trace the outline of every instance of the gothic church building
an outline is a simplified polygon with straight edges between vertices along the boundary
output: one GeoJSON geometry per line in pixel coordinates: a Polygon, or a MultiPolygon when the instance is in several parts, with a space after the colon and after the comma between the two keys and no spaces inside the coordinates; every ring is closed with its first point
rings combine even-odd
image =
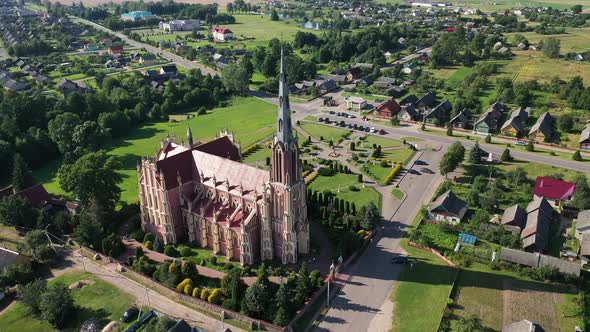
{"type": "Polygon", "coordinates": [[[138,166],[138,178],[142,229],[159,237],[167,244],[183,240],[197,243],[201,247],[211,249],[217,255],[222,255],[231,260],[238,261],[243,265],[265,260],[279,259],[283,264],[296,263],[298,254],[308,254],[310,244],[306,205],[306,190],[302,172],[297,140],[292,131],[285,66],[285,59],[281,56],[281,64],[277,131],[272,143],[271,172],[241,163],[241,150],[231,134],[226,131],[214,140],[206,143],[193,143],[191,129],[187,130],[187,143],[178,143],[173,137],[162,140],[160,149],[153,158],[144,158],[138,166]]]}

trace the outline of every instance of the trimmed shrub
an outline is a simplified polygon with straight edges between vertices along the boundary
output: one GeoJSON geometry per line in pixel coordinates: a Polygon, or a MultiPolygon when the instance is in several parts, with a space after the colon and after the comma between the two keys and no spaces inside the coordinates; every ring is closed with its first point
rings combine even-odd
{"type": "Polygon", "coordinates": [[[219,304],[221,302],[221,298],[222,294],[221,295],[220,289],[216,288],[211,293],[207,298],[208,302],[215,304],[219,304]]]}
{"type": "Polygon", "coordinates": [[[170,245],[166,245],[164,249],[164,254],[171,257],[178,257],[179,255],[179,253],[174,246],[169,244],[170,245]]]}
{"type": "Polygon", "coordinates": [[[216,256],[212,256],[209,260],[212,265],[217,265],[217,258],[216,256]]]}
{"type": "Polygon", "coordinates": [[[186,295],[190,295],[188,296],[192,295],[192,285],[190,284],[188,284],[184,286],[184,294],[186,295]]]}
{"type": "Polygon", "coordinates": [[[155,239],[155,235],[151,233],[146,233],[143,238],[143,242],[145,243],[145,242],[149,241],[153,243],[155,239]]]}
{"type": "Polygon", "coordinates": [[[192,288],[192,280],[188,278],[186,278],[177,285],[176,289],[178,292],[182,292],[184,291],[186,286],[189,285],[191,285],[192,288]]]}
{"type": "Polygon", "coordinates": [[[200,294],[200,289],[198,287],[194,287],[192,291],[192,296],[196,298],[199,298],[200,294]]]}
{"type": "Polygon", "coordinates": [[[150,242],[149,240],[145,242],[144,241],[144,246],[149,250],[151,250],[153,248],[153,244],[151,240],[150,242]]]}
{"type": "Polygon", "coordinates": [[[133,231],[130,235],[131,238],[139,242],[144,242],[145,234],[147,234],[140,229],[133,231]]]}
{"type": "Polygon", "coordinates": [[[200,297],[203,300],[208,300],[208,298],[210,294],[209,295],[209,290],[205,289],[202,289],[200,297]]]}
{"type": "Polygon", "coordinates": [[[180,256],[185,257],[193,256],[193,254],[191,248],[186,246],[184,246],[180,248],[179,252],[180,256]]]}

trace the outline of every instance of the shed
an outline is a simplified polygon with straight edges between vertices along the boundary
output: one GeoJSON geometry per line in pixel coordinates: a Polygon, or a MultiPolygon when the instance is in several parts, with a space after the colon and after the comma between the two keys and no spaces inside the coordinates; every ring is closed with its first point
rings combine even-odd
{"type": "Polygon", "coordinates": [[[465,233],[459,233],[458,238],[459,236],[459,243],[465,245],[475,245],[477,237],[473,235],[465,233]]]}

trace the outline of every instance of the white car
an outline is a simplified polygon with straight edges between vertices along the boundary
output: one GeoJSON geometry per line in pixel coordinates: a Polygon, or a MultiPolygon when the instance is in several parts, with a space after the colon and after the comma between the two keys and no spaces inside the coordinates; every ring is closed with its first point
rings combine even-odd
{"type": "Polygon", "coordinates": [[[376,131],[377,130],[373,127],[371,127],[370,130],[371,133],[375,133],[376,131]]]}

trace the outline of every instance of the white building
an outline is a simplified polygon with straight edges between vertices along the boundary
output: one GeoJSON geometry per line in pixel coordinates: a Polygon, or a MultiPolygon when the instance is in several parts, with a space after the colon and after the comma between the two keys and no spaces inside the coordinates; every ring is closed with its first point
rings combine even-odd
{"type": "Polygon", "coordinates": [[[345,100],[345,104],[348,109],[357,110],[361,110],[368,105],[364,98],[351,96],[352,97],[346,97],[345,100]]]}
{"type": "Polygon", "coordinates": [[[200,24],[199,20],[195,20],[189,19],[191,20],[173,20],[166,22],[160,22],[159,25],[160,30],[171,32],[176,31],[188,31],[197,30],[200,28],[200,24]]]}
{"type": "Polygon", "coordinates": [[[233,33],[230,29],[221,27],[215,27],[212,29],[212,33],[214,41],[224,42],[230,40],[234,38],[234,34],[233,33]]]}

